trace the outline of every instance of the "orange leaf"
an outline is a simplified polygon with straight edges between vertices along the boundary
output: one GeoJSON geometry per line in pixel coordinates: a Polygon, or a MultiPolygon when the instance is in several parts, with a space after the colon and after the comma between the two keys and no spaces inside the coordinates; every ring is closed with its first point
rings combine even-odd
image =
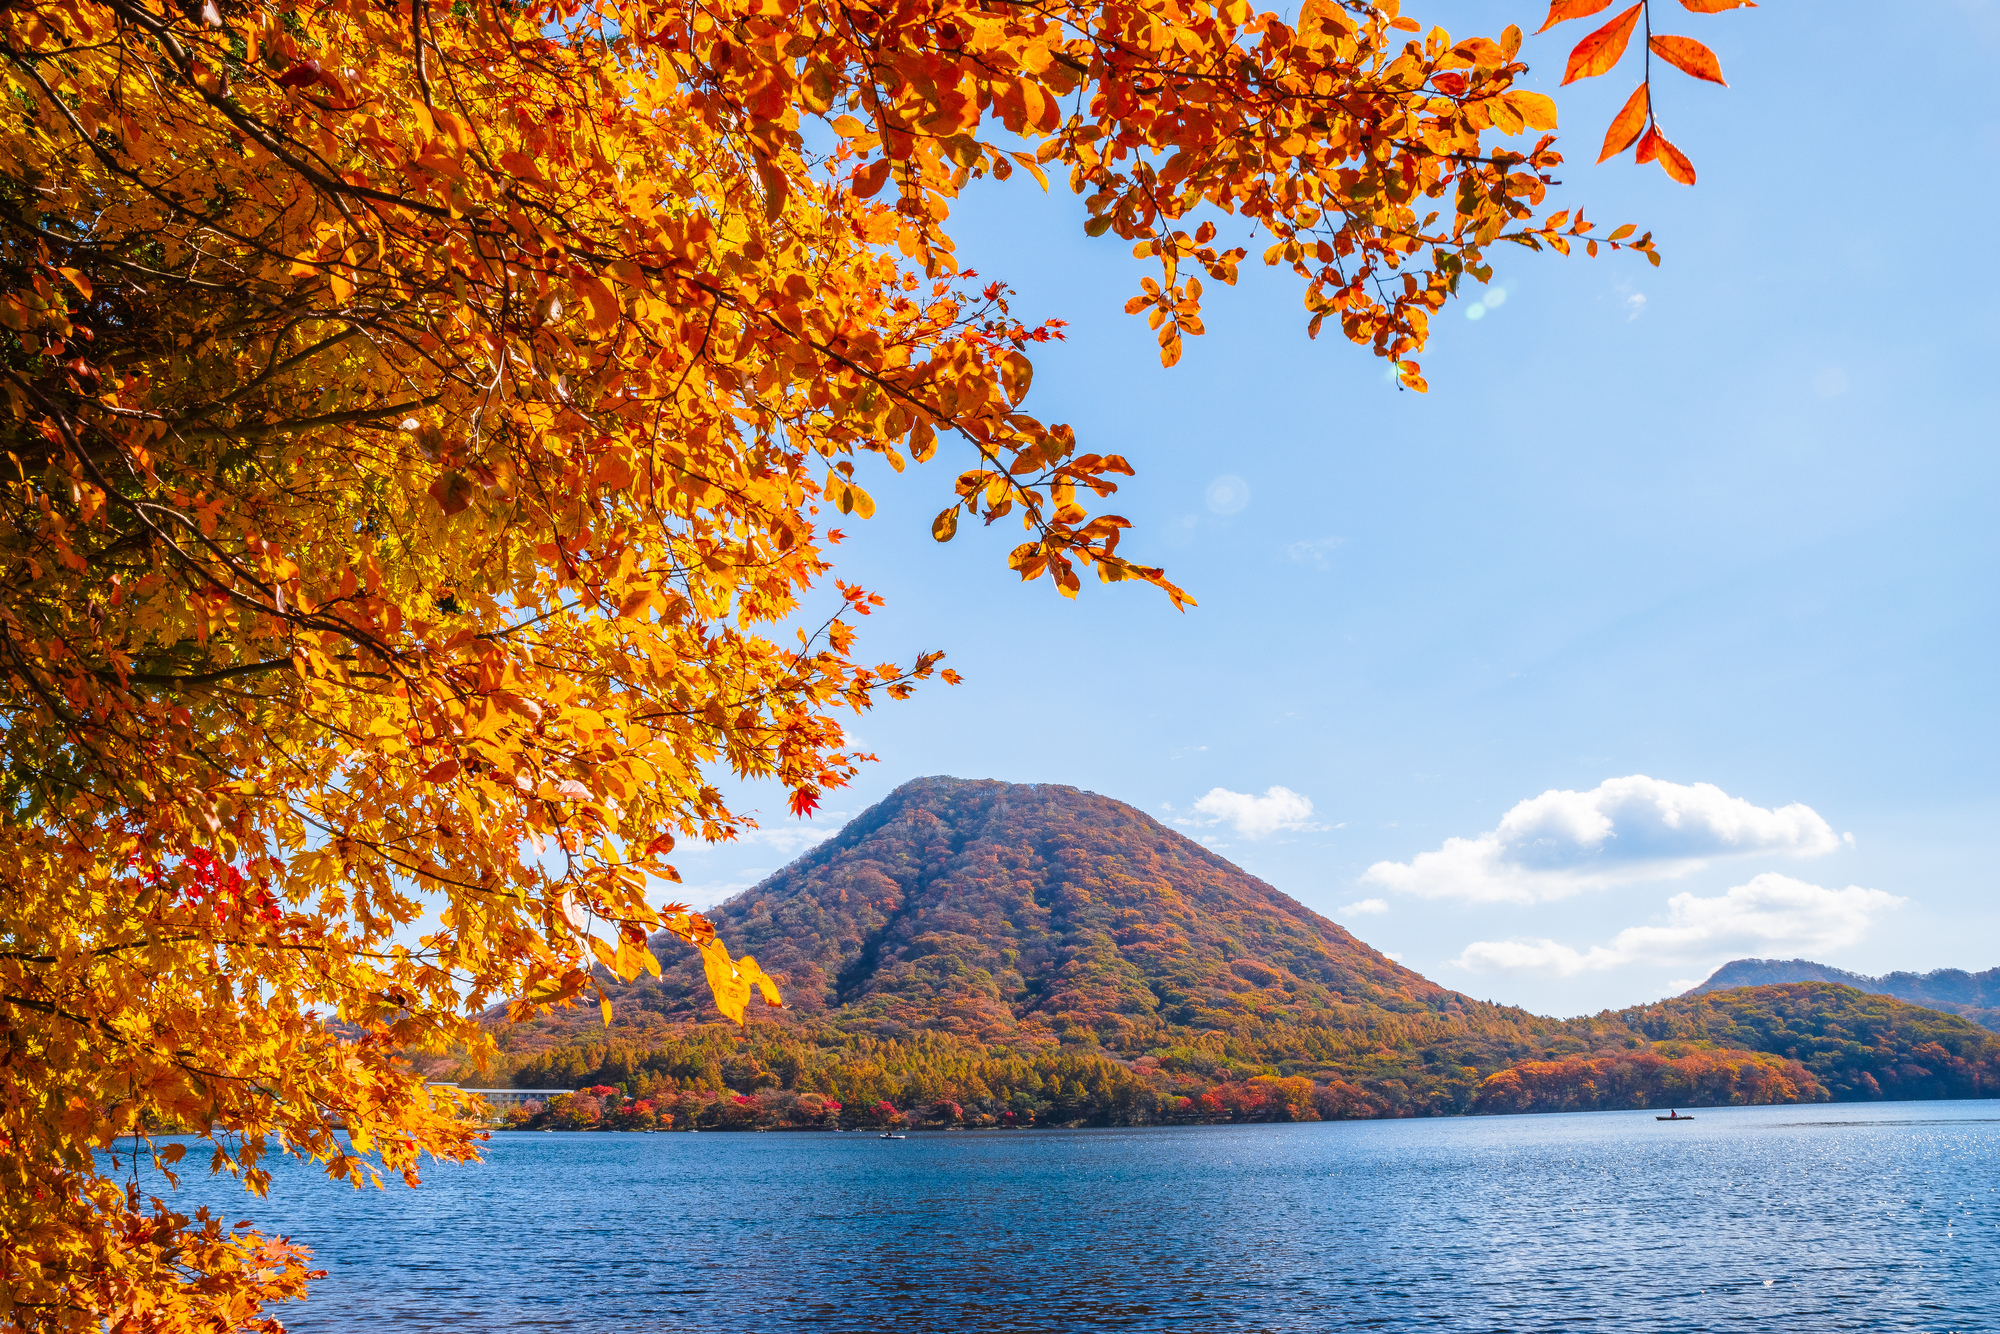
{"type": "Polygon", "coordinates": [[[1756,7],[1756,0],[1681,0],[1683,7],[1691,11],[1701,13],[1716,13],[1739,7],[1756,7]]]}
{"type": "Polygon", "coordinates": [[[1582,78],[1601,75],[1616,65],[1623,54],[1644,5],[1642,0],[1584,39],[1572,52],[1562,84],[1582,78]]]}
{"type": "Polygon", "coordinates": [[[765,188],[765,211],[767,219],[774,220],[781,215],[784,203],[789,194],[789,181],[782,171],[765,157],[759,155],[754,158],[755,171],[765,188]]]}
{"type": "Polygon", "coordinates": [[[1504,50],[1489,38],[1475,37],[1459,43],[1451,53],[1477,66],[1496,67],[1505,63],[1508,58],[1504,50]]]}
{"type": "Polygon", "coordinates": [[[1696,180],[1695,170],[1690,160],[1663,136],[1658,137],[1658,150],[1661,164],[1668,175],[1680,183],[1692,186],[1696,180]]]}
{"type": "Polygon", "coordinates": [[[1648,41],[1652,50],[1677,68],[1694,77],[1727,86],[1720,69],[1718,60],[1710,49],[1695,39],[1673,35],[1652,36],[1648,41]]]}
{"type": "Polygon", "coordinates": [[[1300,10],[1298,29],[1301,33],[1314,34],[1322,31],[1321,24],[1330,14],[1334,7],[1329,0],[1304,0],[1300,10]]]}
{"type": "Polygon", "coordinates": [[[856,198],[869,198],[879,191],[888,178],[891,167],[890,161],[885,157],[858,169],[854,174],[852,192],[856,198]]]}
{"type": "Polygon", "coordinates": [[[1612,0],[1552,0],[1550,11],[1543,25],[1537,32],[1545,31],[1556,24],[1576,18],[1585,17],[1599,12],[1608,6],[1612,0]]]}
{"type": "Polygon", "coordinates": [[[1639,135],[1646,122],[1649,109],[1649,83],[1642,82],[1635,90],[1608,129],[1598,162],[1603,162],[1623,152],[1639,135]]]}
{"type": "Polygon", "coordinates": [[[1530,128],[1541,130],[1555,130],[1558,124],[1557,107],[1553,99],[1543,94],[1522,90],[1515,90],[1504,94],[1505,100],[1523,119],[1530,128]]]}
{"type": "Polygon", "coordinates": [[[1635,160],[1641,164],[1653,161],[1657,155],[1659,146],[1664,140],[1655,128],[1649,128],[1639,141],[1635,160]]]}
{"type": "Polygon", "coordinates": [[[442,475],[427,488],[427,493],[439,506],[446,515],[455,515],[467,509],[471,503],[473,484],[464,474],[454,471],[442,475]]]}

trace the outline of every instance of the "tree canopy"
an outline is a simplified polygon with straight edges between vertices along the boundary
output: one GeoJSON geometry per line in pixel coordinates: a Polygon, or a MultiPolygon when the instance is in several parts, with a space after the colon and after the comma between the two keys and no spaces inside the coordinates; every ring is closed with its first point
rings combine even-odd
{"type": "MultiPolygon", "coordinates": [[[[811,1127],[832,1113],[850,1125],[880,1102],[915,1117],[948,1102],[959,1124],[1008,1126],[1390,1117],[1798,1102],[1982,1098],[2000,1092],[2000,1038],[1957,1017],[1829,983],[1741,988],[1564,1020],[1477,1002],[1457,1012],[1398,1013],[1365,1003],[1341,1013],[1246,1013],[1138,1032],[1120,1024],[1109,1043],[1021,1034],[989,1043],[911,1022],[900,1037],[819,1015],[723,1024],[652,1025],[638,1008],[621,1002],[620,1022],[607,1032],[540,1022],[511,1029],[503,1068],[519,1087],[607,1085],[658,1113],[660,1128],[811,1127]],[[1279,1082],[1301,1094],[1287,1103],[1279,1082]]],[[[909,1018],[935,1007],[918,987],[907,987],[909,1018]]]]}
{"type": "Polygon", "coordinates": [[[357,1181],[475,1152],[475,1136],[408,1064],[412,1051],[491,1048],[477,1014],[504,1001],[523,1013],[588,993],[593,961],[628,977],[658,966],[644,941],[662,926],[698,946],[725,1014],[770,982],[682,908],[653,902],[677,838],[726,838],[747,822],[714,785],[719,771],[781,783],[803,814],[860,763],[836,716],[940,675],[939,654],[871,665],[854,628],[880,597],[832,578],[838,522],[872,513],[866,471],[949,455],[958,474],[932,532],[948,541],[961,518],[1021,520],[1010,567],[1074,596],[1085,573],[1183,592],[1119,550],[1125,520],[1098,510],[1130,465],[1025,412],[1033,347],[1054,335],[958,264],[948,228],[952,203],[974,178],[1054,177],[1085,197],[1090,235],[1111,233],[1154,267],[1134,297],[1171,365],[1200,326],[1201,280],[1232,282],[1247,253],[1216,245],[1216,216],[1247,217],[1271,237],[1262,262],[1297,275],[1311,334],[1330,322],[1419,387],[1427,323],[1466,279],[1486,280],[1494,243],[1652,249],[1652,239],[1541,209],[1557,163],[1554,103],[1518,87],[1520,30],[1460,42],[1383,8],[1311,0],[1295,27],[1234,0],[995,5],[983,0],[458,1],[24,0],[0,13],[7,98],[0,119],[0,371],[6,456],[0,474],[0,944],[1,1320],[20,1328],[238,1328],[305,1285],[304,1255],[245,1226],[176,1212],[163,1188],[186,1146],[145,1137],[183,1127],[256,1190],[267,1151],[300,1152],[357,1181]]]}

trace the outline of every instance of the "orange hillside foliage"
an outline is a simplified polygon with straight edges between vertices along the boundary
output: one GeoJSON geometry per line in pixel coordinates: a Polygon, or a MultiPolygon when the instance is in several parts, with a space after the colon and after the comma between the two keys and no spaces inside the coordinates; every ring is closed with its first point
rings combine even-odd
{"type": "Polygon", "coordinates": [[[1730,1049],[1675,1052],[1651,1050],[1596,1057],[1573,1056],[1561,1060],[1525,1062],[1497,1072],[1483,1082],[1473,1110],[1493,1113],[1608,1110],[1665,1106],[1749,1105],[1829,1100],[1829,1092],[1801,1063],[1770,1054],[1730,1049]]]}

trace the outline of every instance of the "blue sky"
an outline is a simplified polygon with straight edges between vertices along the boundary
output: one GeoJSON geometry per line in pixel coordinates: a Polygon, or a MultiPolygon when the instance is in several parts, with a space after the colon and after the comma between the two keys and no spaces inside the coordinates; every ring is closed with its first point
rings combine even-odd
{"type": "MultiPolygon", "coordinates": [[[[748,790],[769,829],[739,846],[682,850],[681,870],[698,900],[748,885],[906,779],[927,773],[1075,784],[1145,808],[1445,985],[1552,1013],[1574,1014],[1668,994],[1732,956],[1805,956],[1863,971],[2000,965],[1995,681],[1999,318],[1978,260],[2000,173],[2000,114],[1983,94],[2000,44],[2000,11],[1990,4],[1930,0],[1897,8],[1779,3],[1712,17],[1671,10],[1671,26],[1718,51],[1729,90],[1664,73],[1655,86],[1665,126],[1702,174],[1694,190],[1628,162],[1591,166],[1604,127],[1637,78],[1625,70],[1558,94],[1570,164],[1559,200],[1656,231],[1666,262],[1505,252],[1482,316],[1447,309],[1423,358],[1430,394],[1399,392],[1376,360],[1331,335],[1309,343],[1296,285],[1262,269],[1208,295],[1207,335],[1165,372],[1142,321],[1120,309],[1145,271],[1115,242],[1085,239],[1078,200],[1015,181],[967,200],[954,219],[966,263],[1018,289],[1017,314],[1070,320],[1068,342],[1040,353],[1029,408],[1139,468],[1114,505],[1137,525],[1126,550],[1162,564],[1201,604],[1183,616],[1150,590],[1089,584],[1076,604],[1005,570],[1009,520],[940,548],[927,534],[961,459],[871,480],[878,516],[853,525],[842,572],[888,597],[863,639],[869,660],[943,647],[968,683],[874,711],[854,730],[881,759],[806,832],[782,818],[782,793],[748,790]]],[[[1409,5],[1459,36],[1540,23],[1540,9],[1409,5]]],[[[1533,85],[1550,91],[1584,22],[1527,41],[1533,85]]]]}

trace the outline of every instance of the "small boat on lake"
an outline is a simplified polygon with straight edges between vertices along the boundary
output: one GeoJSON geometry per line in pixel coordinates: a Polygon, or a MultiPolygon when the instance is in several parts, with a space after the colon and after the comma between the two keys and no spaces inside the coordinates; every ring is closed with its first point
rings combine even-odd
{"type": "Polygon", "coordinates": [[[907,1135],[901,1134],[894,1134],[885,1132],[878,1136],[882,1139],[889,1140],[902,1140],[907,1139],[907,1135]]]}
{"type": "Polygon", "coordinates": [[[1690,1121],[1694,1118],[1692,1116],[1684,1117],[1679,1116],[1677,1110],[1670,1109],[1670,1114],[1662,1116],[1656,1116],[1656,1121],[1690,1121]]]}

